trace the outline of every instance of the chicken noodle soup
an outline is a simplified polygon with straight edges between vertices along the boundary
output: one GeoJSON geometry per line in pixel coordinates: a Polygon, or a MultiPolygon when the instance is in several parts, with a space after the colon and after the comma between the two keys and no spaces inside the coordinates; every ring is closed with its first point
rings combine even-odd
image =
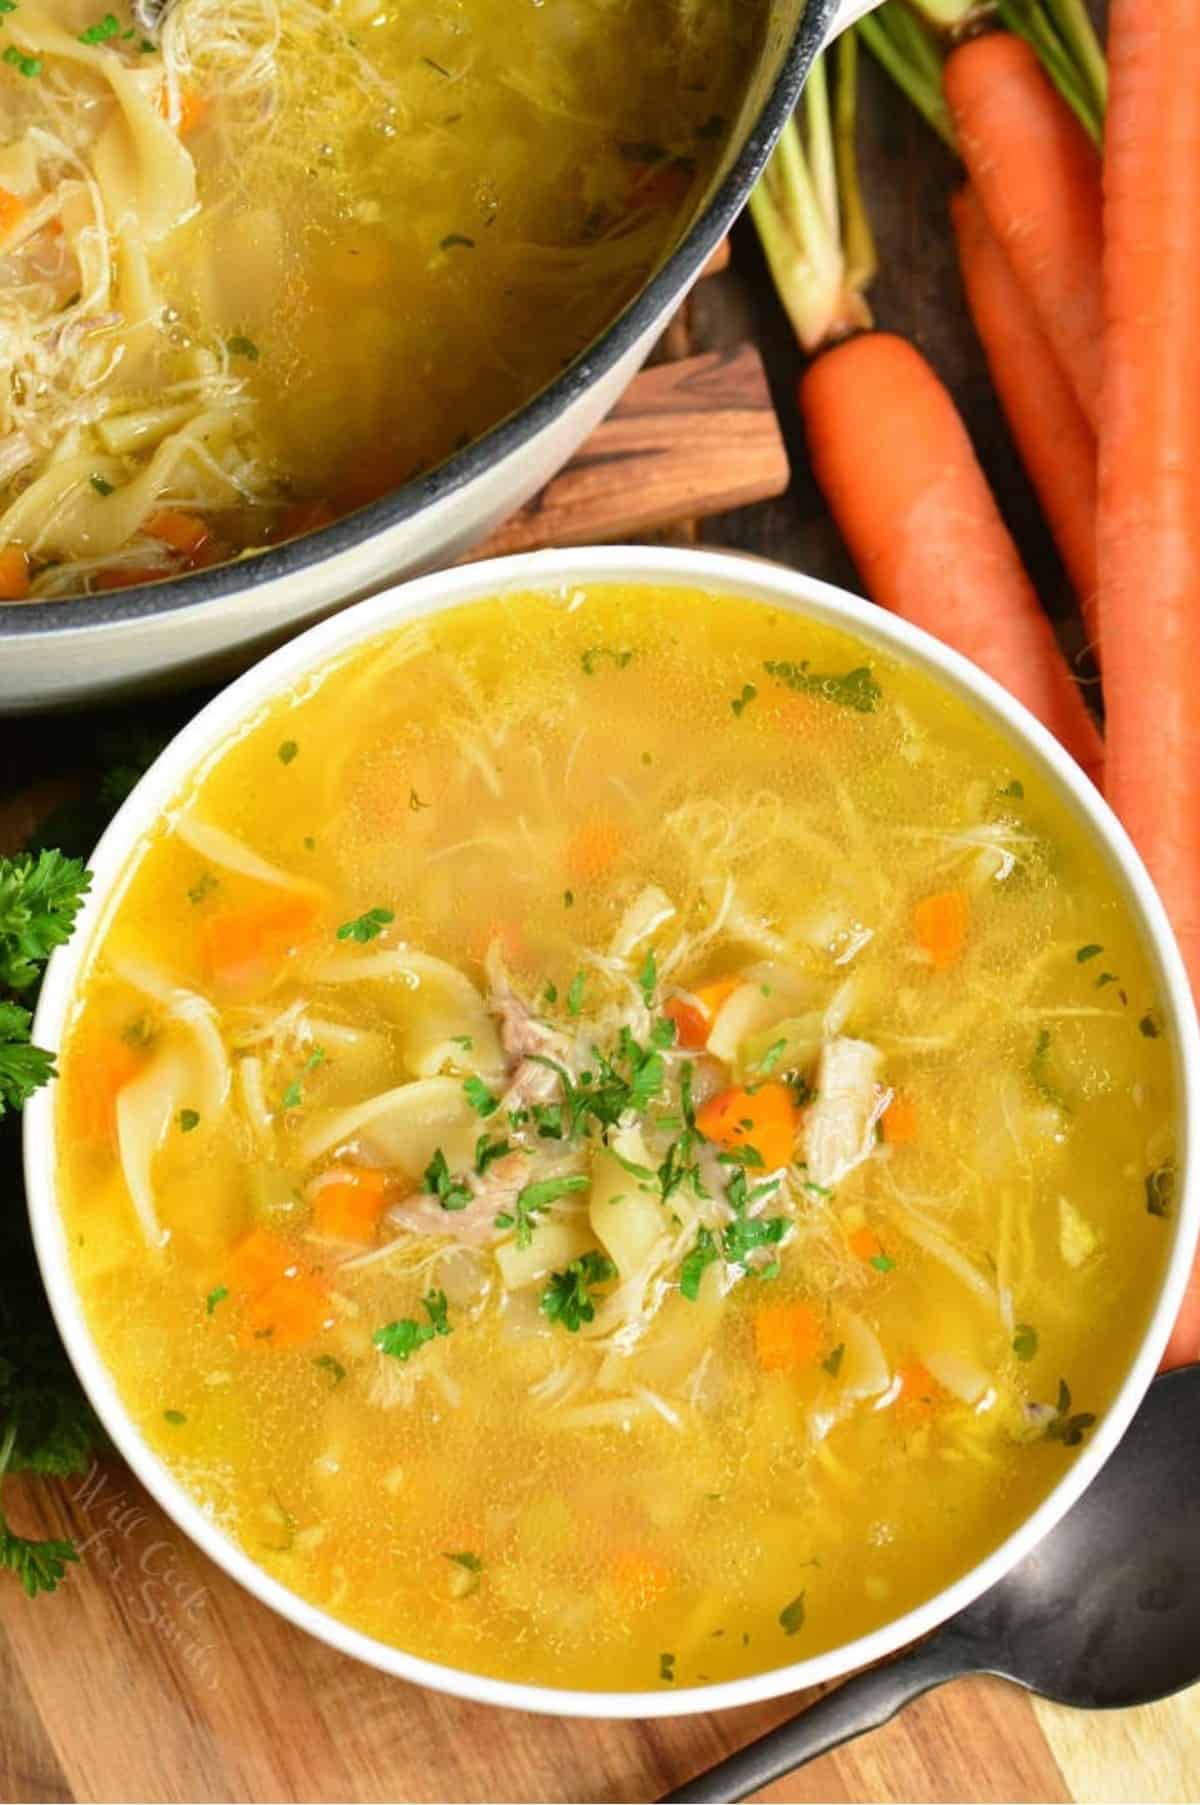
{"type": "Polygon", "coordinates": [[[215,1521],[286,1586],[366,1633],[450,1665],[553,1686],[630,1689],[721,1680],[827,1649],[906,1611],[979,1561],[1058,1481],[1111,1398],[1143,1331],[1171,1232],[1173,1077],[1149,969],[1121,892],[1079,823],[998,731],[903,661],[799,616],[679,589],[601,587],[483,602],[409,625],[345,657],[263,712],[210,762],[141,851],[88,965],[64,1051],[59,1099],[63,1207],[89,1326],[141,1431],[215,1521]]]}
{"type": "Polygon", "coordinates": [[[698,199],[735,122],[761,42],[766,0],[429,0],[176,0],[154,41],[119,0],[16,0],[0,9],[0,600],[70,595],[163,577],[319,526],[426,469],[497,422],[566,366],[638,290],[698,199]]]}

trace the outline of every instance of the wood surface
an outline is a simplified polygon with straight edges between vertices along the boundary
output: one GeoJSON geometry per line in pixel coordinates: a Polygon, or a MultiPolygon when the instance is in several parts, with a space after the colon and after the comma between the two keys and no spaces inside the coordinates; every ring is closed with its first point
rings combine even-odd
{"type": "MultiPolygon", "coordinates": [[[[55,1597],[29,1604],[0,1576],[0,1800],[154,1800],[635,1801],[655,1798],[804,1703],[802,1696],[743,1711],[646,1723],[564,1721],[491,1711],[409,1688],[349,1661],[282,1623],[207,1562],[147,1499],[118,1461],[110,1460],[84,1484],[12,1488],[14,1527],[80,1537],[84,1560],[55,1597]]],[[[1039,1702],[996,1680],[964,1679],[916,1703],[890,1725],[788,1777],[760,1796],[777,1801],[1153,1801],[1200,1801],[1200,1689],[1141,1711],[1082,1715],[1039,1702]]],[[[948,381],[1039,588],[1069,647],[1077,642],[1065,580],[1002,422],[962,306],[945,212],[954,163],[869,64],[863,70],[860,147],[883,267],[873,291],[879,323],[913,335],[948,381]]],[[[715,518],[693,487],[678,504],[693,517],[665,534],[742,548],[855,587],[854,573],[808,472],[792,399],[800,362],[748,227],[735,231],[733,269],[699,285],[659,351],[664,367],[711,353],[702,382],[683,372],[683,393],[704,411],[717,387],[763,432],[761,374],[737,347],[751,340],[762,350],[793,472],[787,493],[746,508],[727,491],[715,518]]],[[[114,715],[82,711],[52,723],[0,723],[0,799],[11,844],[64,789],[64,773],[97,760],[114,715]]],[[[660,411],[638,398],[618,428],[627,452],[635,426],[659,461],[672,458],[670,434],[656,432],[680,387],[656,368],[639,380],[660,411]]],[[[139,717],[149,732],[169,731],[205,698],[195,695],[144,705],[139,717]]],[[[538,509],[543,529],[560,516],[561,490],[538,509]]],[[[594,504],[604,473],[593,464],[584,485],[594,504]]],[[[770,465],[768,433],[757,441],[765,470],[770,465]]]]}

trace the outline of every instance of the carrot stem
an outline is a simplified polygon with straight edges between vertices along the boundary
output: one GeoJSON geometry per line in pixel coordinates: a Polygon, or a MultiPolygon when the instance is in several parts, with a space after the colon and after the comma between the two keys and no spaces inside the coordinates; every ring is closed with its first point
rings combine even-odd
{"type": "Polygon", "coordinates": [[[853,29],[860,35],[874,57],[951,151],[957,151],[953,122],[942,90],[941,61],[927,31],[902,7],[887,3],[879,11],[865,15],[853,29]]]}
{"type": "Polygon", "coordinates": [[[852,291],[862,294],[877,272],[878,261],[875,243],[861,188],[856,150],[857,38],[852,30],[842,34],[837,47],[837,87],[834,147],[838,191],[841,201],[846,284],[852,291]]]}
{"type": "Polygon", "coordinates": [[[814,191],[830,236],[836,237],[839,221],[837,171],[831,121],[826,65],[824,57],[818,57],[813,66],[805,91],[805,148],[814,191]]]}
{"type": "Polygon", "coordinates": [[[1034,48],[1045,71],[1096,145],[1101,145],[1107,93],[1107,72],[1103,53],[1080,0],[997,0],[999,17],[1007,28],[1034,48]]]}

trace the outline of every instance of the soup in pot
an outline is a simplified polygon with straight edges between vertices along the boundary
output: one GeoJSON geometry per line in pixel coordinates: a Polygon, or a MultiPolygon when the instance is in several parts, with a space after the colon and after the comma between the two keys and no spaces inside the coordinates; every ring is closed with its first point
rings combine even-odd
{"type": "Polygon", "coordinates": [[[1158,1287],[1173,1212],[1173,1067],[1149,966],[1122,890],[1078,818],[998,729],[901,659],[798,615],[683,590],[599,586],[499,598],[414,622],[346,656],[263,711],[206,763],[140,850],[87,964],[64,1049],[57,1100],[62,1207],[89,1327],[140,1432],[217,1524],[283,1585],[363,1632],[447,1665],[557,1687],[640,1689],[720,1681],[830,1649],[914,1607],[979,1561],[1059,1482],[1128,1369],[1158,1287]]]}

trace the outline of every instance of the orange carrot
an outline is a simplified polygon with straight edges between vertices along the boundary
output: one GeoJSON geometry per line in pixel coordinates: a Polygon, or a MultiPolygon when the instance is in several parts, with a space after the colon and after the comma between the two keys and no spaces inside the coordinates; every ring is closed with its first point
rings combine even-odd
{"type": "Polygon", "coordinates": [[[748,1089],[737,1087],[725,1090],[708,1099],[696,1112],[697,1127],[706,1138],[732,1150],[752,1147],[760,1154],[765,1170],[774,1170],[789,1163],[792,1156],[799,1118],[790,1089],[783,1084],[767,1083],[748,1089]]]}
{"type": "Polygon", "coordinates": [[[237,1295],[249,1298],[260,1293],[290,1272],[299,1271],[300,1259],[295,1243],[271,1230],[259,1227],[253,1230],[232,1249],[228,1270],[231,1290],[237,1295]]]}
{"type": "Polygon", "coordinates": [[[863,1226],[852,1232],[848,1238],[848,1247],[854,1257],[866,1263],[886,1257],[882,1243],[875,1231],[868,1226],[863,1226]]]}
{"type": "Polygon", "coordinates": [[[1099,776],[1102,743],[996,507],[953,401],[931,368],[913,347],[896,336],[872,332],[844,342],[819,356],[802,378],[800,398],[816,475],[872,599],[938,636],[1002,683],[1053,731],[1089,774],[1099,776]]]}
{"type": "Polygon", "coordinates": [[[5,235],[19,223],[27,210],[25,201],[18,195],[4,187],[0,187],[0,236],[5,235]]]}
{"type": "Polygon", "coordinates": [[[30,593],[29,559],[25,551],[16,545],[0,547],[0,601],[17,601],[25,599],[30,593]]]}
{"type": "Polygon", "coordinates": [[[627,1609],[644,1609],[658,1602],[669,1592],[673,1582],[672,1570],[658,1555],[638,1549],[617,1551],[610,1563],[610,1575],[627,1609]]]}
{"type": "Polygon", "coordinates": [[[72,1045],[68,1067],[72,1125],[81,1137],[95,1142],[111,1142],[115,1139],[116,1101],[120,1090],[142,1069],[144,1059],[137,1049],[114,1034],[97,1032],[72,1045]]]}
{"type": "Polygon", "coordinates": [[[92,589],[99,591],[106,591],[163,581],[170,573],[169,567],[139,567],[127,566],[96,572],[92,578],[92,589]]]}
{"type": "Polygon", "coordinates": [[[891,1145],[904,1145],[912,1143],[917,1138],[919,1122],[917,1109],[910,1097],[903,1093],[896,1093],[887,1107],[881,1119],[881,1127],[885,1143],[891,1145]]]}
{"type": "Polygon", "coordinates": [[[310,499],[291,504],[282,512],[269,535],[272,542],[286,541],[329,526],[337,517],[336,512],[326,500],[310,499]]]}
{"type": "Polygon", "coordinates": [[[1105,258],[1106,374],[1100,433],[1100,492],[1098,519],[1099,620],[1110,753],[1106,786],[1108,798],[1143,855],[1165,903],[1196,989],[1200,995],[1200,690],[1193,678],[1200,667],[1200,421],[1192,402],[1200,390],[1200,327],[1195,286],[1200,274],[1200,235],[1192,229],[1200,207],[1200,119],[1194,107],[1200,48],[1191,0],[1115,0],[1110,17],[1111,88],[1105,159],[1105,258]]]}
{"type": "Polygon", "coordinates": [[[312,897],[274,896],[270,900],[243,908],[219,910],[201,919],[197,931],[197,947],[201,959],[213,979],[230,988],[246,988],[264,980],[296,949],[313,936],[320,908],[312,897]]]}
{"type": "Polygon", "coordinates": [[[897,1375],[900,1382],[896,1401],[908,1411],[921,1415],[930,1413],[939,1401],[942,1391],[934,1377],[920,1361],[915,1359],[900,1368],[897,1375]]]}
{"type": "Polygon", "coordinates": [[[327,1292],[317,1275],[306,1265],[294,1242],[265,1228],[254,1229],[233,1249],[228,1268],[230,1287],[242,1307],[238,1341],[247,1348],[265,1342],[275,1347],[294,1347],[310,1340],[333,1320],[327,1292]]]}
{"type": "Polygon", "coordinates": [[[961,890],[952,890],[927,896],[916,905],[913,915],[914,934],[919,946],[928,954],[937,970],[945,969],[959,961],[965,948],[970,920],[968,897],[961,890]]]}
{"type": "Polygon", "coordinates": [[[617,863],[625,848],[625,836],[617,823],[607,816],[599,815],[585,821],[571,834],[566,851],[566,870],[572,882],[583,884],[594,882],[608,874],[617,863]]]}
{"type": "Polygon", "coordinates": [[[189,557],[194,556],[204,545],[210,536],[210,529],[206,522],[196,515],[173,509],[160,509],[145,520],[142,530],[148,535],[157,539],[179,553],[189,557]]]}
{"type": "Polygon", "coordinates": [[[313,1225],[318,1233],[336,1239],[368,1243],[374,1240],[386,1202],[387,1174],[378,1168],[342,1166],[330,1169],[313,1188],[313,1225]]]}
{"type": "Polygon", "coordinates": [[[687,996],[670,997],[663,1005],[662,1013],[676,1023],[678,1045],[687,1050],[699,1050],[704,1048],[717,1013],[729,997],[740,985],[742,980],[735,976],[716,980],[693,991],[687,996]]]}
{"type": "Polygon", "coordinates": [[[755,1355],[759,1366],[766,1372],[792,1371],[815,1364],[822,1342],[821,1323],[814,1310],[806,1302],[764,1304],[756,1310],[754,1318],[755,1355]]]}
{"type": "MultiPolygon", "coordinates": [[[[187,84],[180,87],[179,100],[180,113],[178,127],[179,136],[187,136],[203,122],[208,110],[208,100],[187,84]]],[[[159,110],[164,118],[169,118],[170,103],[168,90],[165,83],[159,92],[159,110]]]]}
{"type": "Polygon", "coordinates": [[[1200,1361],[1200,1255],[1198,1257],[1192,1272],[1187,1290],[1159,1369],[1165,1371],[1200,1361]]]}
{"type": "Polygon", "coordinates": [[[1102,213],[1099,158],[1086,132],[1052,84],[1032,47],[1014,34],[1002,32],[976,37],[951,52],[943,71],[943,88],[952,114],[960,152],[995,235],[1009,257],[1086,418],[1095,428],[1099,413],[1102,364],[1102,213]]]}
{"type": "Polygon", "coordinates": [[[1036,493],[1081,606],[1090,641],[1096,642],[1096,529],[1097,441],[1009,258],[989,226],[987,216],[973,188],[966,185],[949,203],[961,272],[971,315],[984,350],[992,379],[1023,464],[1036,493]]]}

